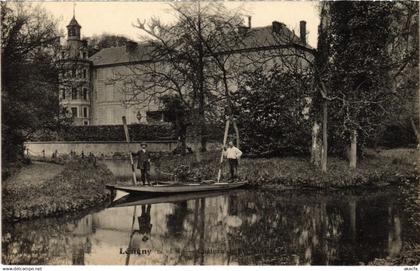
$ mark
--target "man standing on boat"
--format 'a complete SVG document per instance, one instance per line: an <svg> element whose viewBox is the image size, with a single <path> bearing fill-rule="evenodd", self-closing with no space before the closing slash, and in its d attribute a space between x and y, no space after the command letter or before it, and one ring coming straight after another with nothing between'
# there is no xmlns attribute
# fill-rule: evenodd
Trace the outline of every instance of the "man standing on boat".
<svg viewBox="0 0 420 271"><path fill-rule="evenodd" d="M150 155L148 151L146 149L148 144L142 143L140 144L141 148L137 153L133 153L133 156L138 156L138 159L137 168L140 169L141 175L141 180L144 186L145 184L146 186L146 180L149 186L150 184L150 176L149 172L150 168Z"/></svg>
<svg viewBox="0 0 420 271"><path fill-rule="evenodd" d="M228 161L230 169L230 173L231 177L230 179L237 178L238 160L241 157L242 153L237 147L236 148L231 140L228 144L228 148L226 148L225 153L225 155Z"/></svg>

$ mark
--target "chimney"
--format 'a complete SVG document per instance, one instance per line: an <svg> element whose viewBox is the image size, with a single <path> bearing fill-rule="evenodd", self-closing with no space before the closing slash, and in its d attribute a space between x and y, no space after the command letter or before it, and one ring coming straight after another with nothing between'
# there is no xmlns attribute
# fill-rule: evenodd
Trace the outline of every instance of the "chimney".
<svg viewBox="0 0 420 271"><path fill-rule="evenodd" d="M132 41L127 41L126 46L126 52L131 52L135 50L137 46L137 43Z"/></svg>
<svg viewBox="0 0 420 271"><path fill-rule="evenodd" d="M306 45L306 21L302 21L304 20L300 21L300 39L302 43L302 44Z"/></svg>
<svg viewBox="0 0 420 271"><path fill-rule="evenodd" d="M246 35L248 28L249 27L243 26L239 26L238 29L238 33L243 36Z"/></svg>
<svg viewBox="0 0 420 271"><path fill-rule="evenodd" d="M275 33L280 34L282 26L282 24L281 23L277 21L273 21L272 24L272 31Z"/></svg>
<svg viewBox="0 0 420 271"><path fill-rule="evenodd" d="M251 29L251 21L252 17L250 16L248 16L248 28Z"/></svg>

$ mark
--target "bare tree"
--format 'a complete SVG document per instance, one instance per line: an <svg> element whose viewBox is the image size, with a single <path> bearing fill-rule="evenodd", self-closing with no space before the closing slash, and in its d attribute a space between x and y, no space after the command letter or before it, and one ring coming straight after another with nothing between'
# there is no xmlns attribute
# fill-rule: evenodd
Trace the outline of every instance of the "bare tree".
<svg viewBox="0 0 420 271"><path fill-rule="evenodd" d="M227 62L229 58L229 47L225 44L227 40L235 40L234 36L242 20L238 13L229 13L219 5L211 4L202 5L198 2L191 4L174 4L170 5L175 14L177 19L176 23L168 25L155 18L148 23L138 20L135 26L153 38L146 45L149 61L140 65L130 65L126 73L117 75L115 79L124 81L124 92L127 104L150 104L164 95L176 95L184 104L188 111L192 113L192 122L197 131L197 138L201 146L201 151L206 151L206 128L207 116L211 115L210 108L226 99L229 101ZM220 91L215 83L221 77L223 81L223 91Z"/></svg>

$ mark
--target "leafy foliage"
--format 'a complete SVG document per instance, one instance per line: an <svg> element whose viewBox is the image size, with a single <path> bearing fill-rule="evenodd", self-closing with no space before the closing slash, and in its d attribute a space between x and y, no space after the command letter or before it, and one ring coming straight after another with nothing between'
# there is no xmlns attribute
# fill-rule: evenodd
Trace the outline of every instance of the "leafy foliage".
<svg viewBox="0 0 420 271"><path fill-rule="evenodd" d="M165 111L166 119L172 123L175 127L175 131L176 137L181 143L181 148L180 152L185 154L186 150L186 146L187 128L191 123L189 116L186 105L183 103L182 99L178 96L165 95L160 98L163 104Z"/></svg>
<svg viewBox="0 0 420 271"><path fill-rule="evenodd" d="M88 52L89 56L93 55L94 54L102 49L106 48L124 46L128 44L126 43L132 42L132 40L126 37L118 35L108 34L104 34L97 36L93 36L87 39L88 41Z"/></svg>
<svg viewBox="0 0 420 271"><path fill-rule="evenodd" d="M311 103L310 78L308 74L303 73L280 73L275 66L268 74L261 70L247 74L248 80L243 83L238 91L234 96L236 107L241 109L236 112L243 143L242 147L245 152L252 155L266 156L288 154L305 154L309 151L311 124L309 110Z"/></svg>
<svg viewBox="0 0 420 271"><path fill-rule="evenodd" d="M56 27L56 23L45 11L38 7L32 8L29 4L17 3L3 3L1 5L1 14L2 34L1 39L2 47L1 60L2 84L2 158L4 162L13 162L20 158L23 150L23 142L31 136L36 130L53 130L67 123L67 119L59 115L58 88L58 72L54 64L55 51L59 46L59 34Z"/></svg>
<svg viewBox="0 0 420 271"><path fill-rule="evenodd" d="M390 36L392 3L382 2L330 2L329 7L329 18L331 22L328 31L329 54L331 61L329 70L331 79L328 93L332 100L330 103L329 128L332 144L337 151L344 152L345 146L349 145L351 131L356 130L358 134L358 146L362 150L368 139L374 136L383 123L385 118L389 113L387 108L395 102L395 97L392 93L391 79L389 74L391 61L388 51L388 43Z"/></svg>

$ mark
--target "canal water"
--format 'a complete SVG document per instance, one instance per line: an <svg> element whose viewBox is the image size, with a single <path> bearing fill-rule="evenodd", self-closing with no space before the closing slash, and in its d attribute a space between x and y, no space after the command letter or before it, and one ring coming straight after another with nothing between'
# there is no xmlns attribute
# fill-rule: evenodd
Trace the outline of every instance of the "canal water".
<svg viewBox="0 0 420 271"><path fill-rule="evenodd" d="M190 195L153 201L136 198L125 199L125 193L117 193L115 200L121 204L73 217L49 218L3 226L2 253L2 264L28 264L93 265L97 264L112 265L267 265L356 265L365 264L377 258L384 258L397 255L405 244L419 241L419 235L412 221L406 203L406 197L398 188L390 187L386 189L367 191L320 191L306 190L280 191L264 189L245 189L213 194Z"/></svg>

